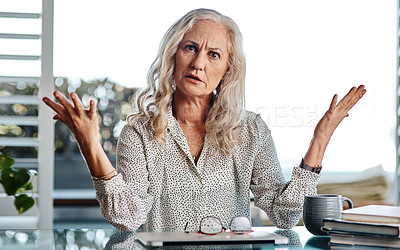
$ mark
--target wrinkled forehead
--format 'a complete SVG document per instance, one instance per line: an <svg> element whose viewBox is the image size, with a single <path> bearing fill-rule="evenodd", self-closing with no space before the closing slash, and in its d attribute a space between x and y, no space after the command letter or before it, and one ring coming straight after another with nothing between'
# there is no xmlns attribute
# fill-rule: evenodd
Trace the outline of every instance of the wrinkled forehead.
<svg viewBox="0 0 400 250"><path fill-rule="evenodd" d="M182 40L185 41L189 40L201 44L206 43L208 47L212 47L219 48L227 52L229 47L230 41L228 32L227 28L220 23L210 20L201 20L196 22L190 30L186 32Z"/></svg>

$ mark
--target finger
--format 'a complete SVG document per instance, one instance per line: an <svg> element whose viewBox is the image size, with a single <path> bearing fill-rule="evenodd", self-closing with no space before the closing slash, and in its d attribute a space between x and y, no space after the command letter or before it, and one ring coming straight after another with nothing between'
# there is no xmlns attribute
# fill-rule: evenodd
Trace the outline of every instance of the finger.
<svg viewBox="0 0 400 250"><path fill-rule="evenodd" d="M66 110L70 113L75 112L74 110L74 106L72 102L65 97L61 92L57 91L55 91L54 94L55 97Z"/></svg>
<svg viewBox="0 0 400 250"><path fill-rule="evenodd" d="M355 92L353 96L356 97L356 98L361 96L364 91L365 93L365 86L363 85L361 85L357 87Z"/></svg>
<svg viewBox="0 0 400 250"><path fill-rule="evenodd" d="M47 97L45 97L42 99L44 103L52 109L58 114L64 113L65 111L64 107L61 105L53 101Z"/></svg>
<svg viewBox="0 0 400 250"><path fill-rule="evenodd" d="M74 126L71 122L72 121L68 120L68 116L67 119L64 119L64 117L58 114L57 114L52 117L54 118L52 119L57 120L63 123L69 128L72 133L76 130Z"/></svg>
<svg viewBox="0 0 400 250"><path fill-rule="evenodd" d="M367 91L368 90L366 90L364 85L360 85L357 90L358 95L358 99L361 99Z"/></svg>
<svg viewBox="0 0 400 250"><path fill-rule="evenodd" d="M354 96L357 96L357 92L359 89L360 88L352 87L348 93L339 101L338 106L350 107L350 108L355 105L356 99L354 99Z"/></svg>
<svg viewBox="0 0 400 250"><path fill-rule="evenodd" d="M62 116L61 116L58 114L54 115L53 118L54 120L58 120L64 123L66 122L63 120Z"/></svg>
<svg viewBox="0 0 400 250"><path fill-rule="evenodd" d="M342 105L340 106L347 112L359 101L366 92L365 86L363 85L358 86L360 87L353 87L339 103L338 105Z"/></svg>
<svg viewBox="0 0 400 250"><path fill-rule="evenodd" d="M356 93L357 89L356 87L352 87L349 91L343 98L342 100L345 101L351 99L355 93Z"/></svg>
<svg viewBox="0 0 400 250"><path fill-rule="evenodd" d="M96 116L96 105L94 100L90 100L90 107L88 113L89 117L92 118Z"/></svg>
<svg viewBox="0 0 400 250"><path fill-rule="evenodd" d="M75 107L76 113L80 115L82 115L84 110L82 103L80 99L76 93L71 93L70 96Z"/></svg>
<svg viewBox="0 0 400 250"><path fill-rule="evenodd" d="M329 109L333 110L334 109L335 109L337 105L335 104L337 104L338 96L339 95L335 94L332 99Z"/></svg>
<svg viewBox="0 0 400 250"><path fill-rule="evenodd" d="M360 85L356 90L352 96L351 95L351 100L349 101L350 105L350 109L361 99L366 92L365 86L364 85Z"/></svg>

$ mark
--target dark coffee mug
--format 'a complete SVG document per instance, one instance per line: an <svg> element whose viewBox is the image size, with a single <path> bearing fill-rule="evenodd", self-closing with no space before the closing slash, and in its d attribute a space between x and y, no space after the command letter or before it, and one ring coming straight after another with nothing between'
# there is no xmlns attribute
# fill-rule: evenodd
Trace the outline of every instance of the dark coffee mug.
<svg viewBox="0 0 400 250"><path fill-rule="evenodd" d="M315 235L325 235L328 233L321 230L323 226L323 220L328 218L333 219L340 219L343 208L343 201L348 203L349 208L353 208L353 202L348 198L340 195L334 194L321 194L317 195L306 195L303 208L303 222L308 231Z"/></svg>

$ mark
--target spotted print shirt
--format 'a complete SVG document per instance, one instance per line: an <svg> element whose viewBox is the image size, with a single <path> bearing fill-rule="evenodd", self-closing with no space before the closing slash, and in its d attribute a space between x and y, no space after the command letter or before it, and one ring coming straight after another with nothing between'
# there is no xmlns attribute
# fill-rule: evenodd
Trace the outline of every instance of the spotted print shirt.
<svg viewBox="0 0 400 250"><path fill-rule="evenodd" d="M131 231L137 229L155 231L183 231L186 225L188 230L198 230L201 219L207 216L217 216L222 222L224 227L228 227L231 219L237 216L250 216L250 199L251 191L255 198L255 205L265 211L273 224L280 228L290 228L296 225L302 214L304 196L315 194L319 174L294 166L290 181L285 181L277 156L270 130L259 115L245 110L241 123L240 142L231 156L227 157L221 153L215 154L216 148L206 135L203 149L196 164L193 160L186 138L180 126L174 116L173 118L171 105L168 110L168 124L164 147L156 141L154 132L138 120L133 124L124 126L118 141L117 160L116 167L118 174L110 180L94 180L94 185L103 216L118 229Z"/></svg>

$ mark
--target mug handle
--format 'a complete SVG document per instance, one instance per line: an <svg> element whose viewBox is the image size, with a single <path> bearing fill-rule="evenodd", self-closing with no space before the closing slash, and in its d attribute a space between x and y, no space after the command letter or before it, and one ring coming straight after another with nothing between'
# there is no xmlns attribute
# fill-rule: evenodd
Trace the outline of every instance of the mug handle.
<svg viewBox="0 0 400 250"><path fill-rule="evenodd" d="M347 203L349 207L349 209L353 208L353 203L350 199L346 197L342 197L342 202L345 202L343 201L347 202Z"/></svg>

